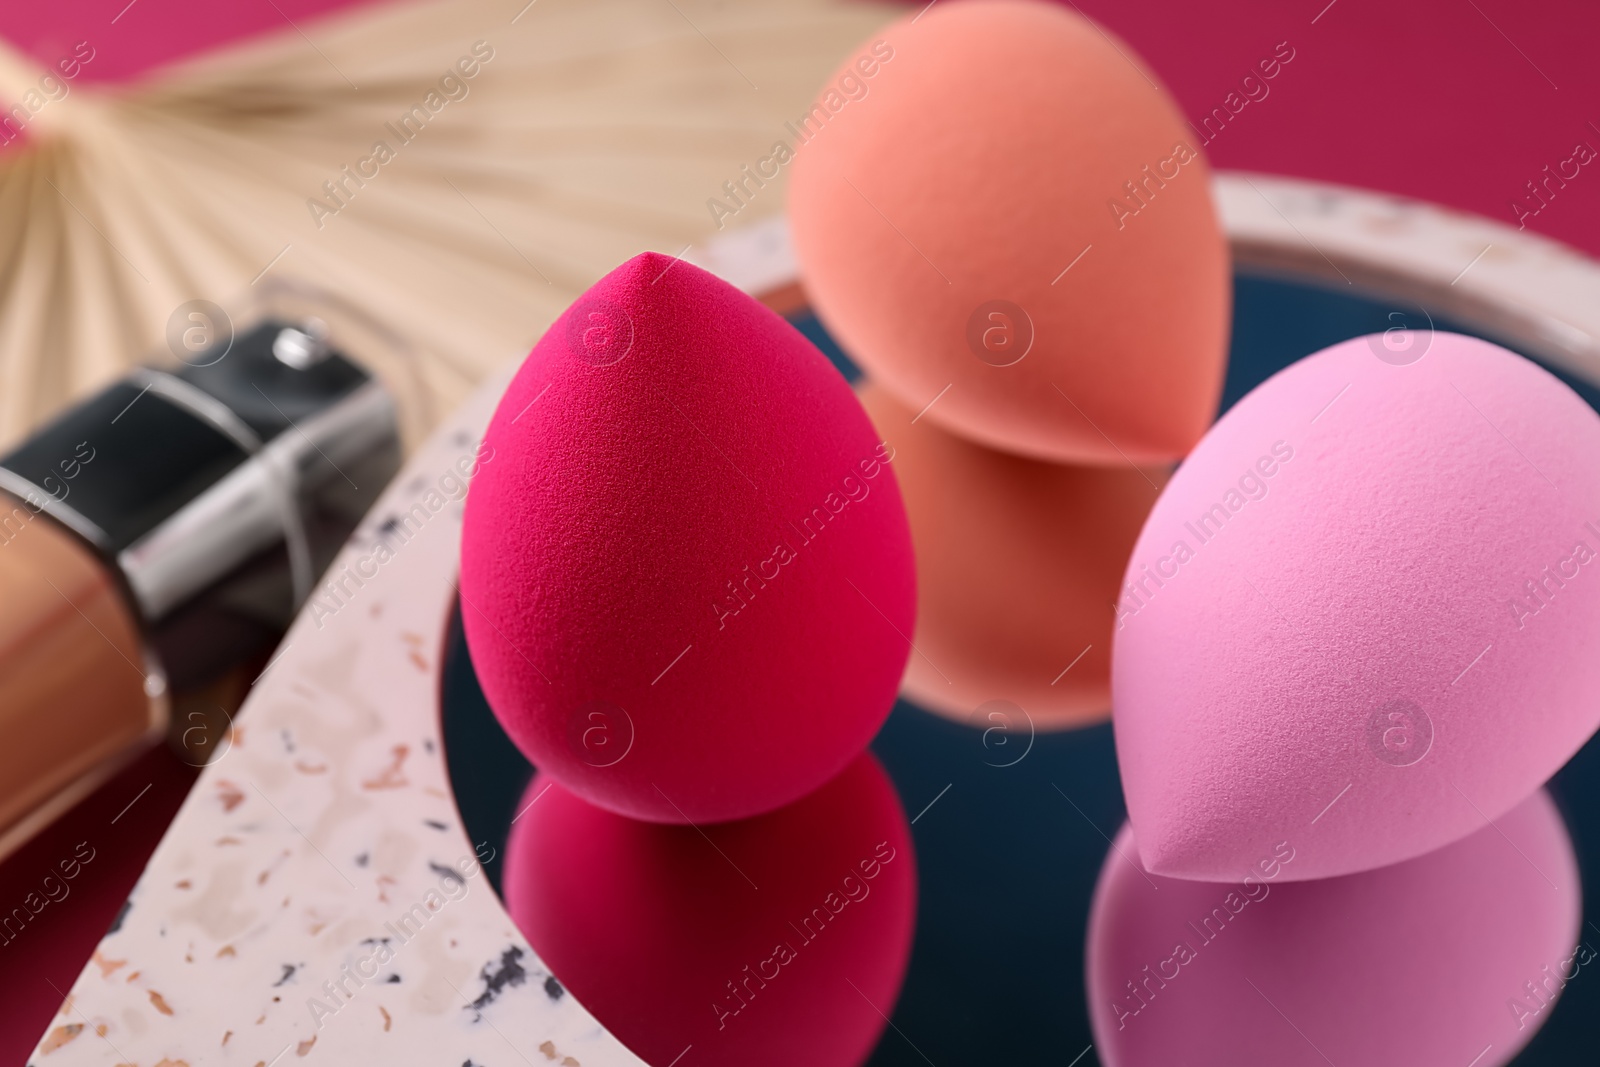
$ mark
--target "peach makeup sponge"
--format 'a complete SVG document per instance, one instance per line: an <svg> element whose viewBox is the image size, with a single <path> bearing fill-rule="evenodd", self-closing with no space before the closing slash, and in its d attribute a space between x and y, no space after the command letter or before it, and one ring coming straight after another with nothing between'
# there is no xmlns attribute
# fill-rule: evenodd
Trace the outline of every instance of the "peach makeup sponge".
<svg viewBox="0 0 1600 1067"><path fill-rule="evenodd" d="M1139 537L1118 605L1112 668L1116 742L1131 823L1148 870L1172 877L1231 881L1280 840L1291 840L1300 855L1284 877L1306 879L1346 874L1405 860L1459 839L1528 797L1593 734L1600 717L1600 416L1544 369L1494 344L1450 333L1351 339L1292 364L1247 395L1216 424L1170 480Z"/></svg>
<svg viewBox="0 0 1600 1067"><path fill-rule="evenodd" d="M930 405L924 418L991 446L1041 458L1122 466L1179 459L1213 419L1224 372L1230 284L1227 248L1210 200L1208 168L1178 108L1127 47L1063 5L1008 0L937 5L892 24L841 66L798 130L788 208L804 283L817 312L850 355L914 412Z"/></svg>
<svg viewBox="0 0 1600 1067"><path fill-rule="evenodd" d="M460 583L464 631L485 695L508 734L540 770L593 803L640 819L703 823L752 815L791 801L830 778L863 749L888 713L903 672L914 615L914 568L906 517L886 455L848 385L819 352L778 316L707 272L661 255L644 253L608 274L560 317L533 349L502 399L485 436L487 450L465 504Z"/></svg>
<svg viewBox="0 0 1600 1067"><path fill-rule="evenodd" d="M1036 727L1061 728L1097 721L1109 715L1112 613L1128 554L1167 474L1161 470L1071 466L1038 461L991 449L954 435L907 408L876 383L859 386L860 400L894 455L894 466L910 520L916 552L918 585L916 633L903 687L907 695L928 709L966 721L991 701L1002 700L1021 708Z"/></svg>
<svg viewBox="0 0 1600 1067"><path fill-rule="evenodd" d="M737 1067L855 1067L866 1060L894 1008L909 957L916 900L916 867L908 825L890 781L871 754L863 754L838 777L796 803L757 818L703 828L645 824L594 808L541 776L534 779L507 848L504 897L511 916L553 973L610 1032L651 1064L688 1063Z"/></svg>
<svg viewBox="0 0 1600 1067"><path fill-rule="evenodd" d="M1271 1065L1278 1067L1469 1065L1495 1067L1509 1062L1548 1018L1565 983L1594 961L1594 950L1578 943L1582 892L1571 842L1553 803L1541 789L1495 822L1436 852L1379 870L1314 882L1288 882L1305 855L1294 837L1268 845L1228 886L1152 877L1139 870L1132 836L1125 827L1102 867L1089 922L1086 986L1097 1049L1106 1067Z"/></svg>

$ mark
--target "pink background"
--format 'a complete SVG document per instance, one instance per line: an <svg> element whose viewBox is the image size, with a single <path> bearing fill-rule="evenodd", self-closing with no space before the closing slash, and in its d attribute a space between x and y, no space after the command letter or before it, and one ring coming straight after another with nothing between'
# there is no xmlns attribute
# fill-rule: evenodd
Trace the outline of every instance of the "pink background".
<svg viewBox="0 0 1600 1067"><path fill-rule="evenodd" d="M1591 54L1600 15L1586 0L1414 0L1408 3L1339 0L1215 0L1203 4L1174 0L1086 0L1077 6L1127 39L1170 86L1192 121L1216 106L1284 40L1296 56L1271 83L1267 98L1248 105L1207 149L1215 165L1309 177L1402 193L1514 222L1511 204L1544 169L1568 158L1581 138L1600 150L1600 68ZM137 0L124 12L126 0L54 0L50 3L7 4L0 12L0 34L46 63L87 39L98 53L80 77L86 81L124 81L160 64L237 36L308 24L318 12L353 5L347 0ZM1600 173L1585 167L1528 226L1600 254Z"/></svg>
<svg viewBox="0 0 1600 1067"><path fill-rule="evenodd" d="M72 52L73 44L87 40L97 56L83 71L79 82L125 82L163 64L245 35L278 30L292 31L289 20L302 27L322 12L360 5L352 0L136 0L130 5L128 0L51 0L47 3L16 3L0 8L0 33L13 45L47 65Z"/></svg>
<svg viewBox="0 0 1600 1067"><path fill-rule="evenodd" d="M1207 148L1214 165L1307 177L1401 193L1515 223L1512 201L1526 195L1526 184L1569 157L1580 139L1600 150L1600 68L1592 54L1600 11L1582 0L1431 0L1403 3L1352 0L1222 0L1197 5L1189 0L1084 0L1079 8L1118 32L1161 75L1193 122L1215 107L1283 41L1296 55L1269 84L1269 96L1246 106ZM13 943L0 947L0 987L8 990L0 1062L21 1063L95 943L118 909L183 795L191 772L163 754L152 754L101 796L0 868L0 911L16 906L53 860L52 845L71 846L92 833L113 839L65 901L52 906ZM52 0L0 5L0 35L48 66L86 40L97 52L78 82L125 82L167 62L242 35L291 31L290 19L314 35L317 13L354 4L349 0L134 0ZM1528 227L1600 255L1600 159L1558 190ZM114 828L106 820L148 781L156 785ZM507 0L508 18L522 0Z"/></svg>

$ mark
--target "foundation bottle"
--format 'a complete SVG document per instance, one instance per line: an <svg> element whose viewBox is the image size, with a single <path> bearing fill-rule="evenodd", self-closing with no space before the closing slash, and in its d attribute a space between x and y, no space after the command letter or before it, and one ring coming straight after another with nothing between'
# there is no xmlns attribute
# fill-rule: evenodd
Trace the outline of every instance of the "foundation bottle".
<svg viewBox="0 0 1600 1067"><path fill-rule="evenodd" d="M169 743L191 763L202 764L226 746L231 716L316 580L401 462L397 406L389 389L338 346L322 319L268 317L181 355L174 365L141 369L66 410L0 458L0 859L15 849L152 744Z"/></svg>

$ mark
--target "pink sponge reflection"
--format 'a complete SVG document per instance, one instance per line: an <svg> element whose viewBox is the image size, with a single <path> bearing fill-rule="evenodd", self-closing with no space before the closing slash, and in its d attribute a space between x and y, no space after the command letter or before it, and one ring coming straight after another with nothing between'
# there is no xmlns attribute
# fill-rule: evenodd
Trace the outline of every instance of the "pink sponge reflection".
<svg viewBox="0 0 1600 1067"><path fill-rule="evenodd" d="M1593 951L1578 943L1581 889L1570 838L1550 797L1542 790L1496 822L1447 847L1398 865L1327 880L1291 882L1287 878L1314 832L1273 845L1233 884L1181 881L1144 873L1126 825L1105 861L1090 917L1087 987L1097 1047L1107 1067L1178 1063L1191 1067L1362 1065L1366 1067L1496 1066L1507 1063L1547 1019L1565 982L1594 961Z"/></svg>

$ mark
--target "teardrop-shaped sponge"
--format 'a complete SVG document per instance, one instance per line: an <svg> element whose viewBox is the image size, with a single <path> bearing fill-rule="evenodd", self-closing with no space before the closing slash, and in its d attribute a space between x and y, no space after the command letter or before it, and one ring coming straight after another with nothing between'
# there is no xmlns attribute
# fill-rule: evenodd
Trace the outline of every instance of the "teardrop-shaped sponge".
<svg viewBox="0 0 1600 1067"><path fill-rule="evenodd" d="M532 350L502 399L485 436L485 453L467 499L461 559L461 609L467 641L487 698L509 735L540 770L593 803L644 820L700 823L755 815L797 798L835 774L863 749L887 714L904 667L914 615L915 581L908 527L893 471L851 389L821 353L778 316L705 271L662 255L645 253L615 269L563 314Z"/></svg>
<svg viewBox="0 0 1600 1067"><path fill-rule="evenodd" d="M1538 789L1600 726L1600 416L1547 370L1494 344L1454 334L1413 332L1409 349L1376 336L1343 342L1291 365L1249 393L1217 423L1173 476L1144 526L1126 573L1114 639L1113 696L1117 748L1133 831L1149 870L1174 877L1227 881L1280 840L1293 840L1300 854L1286 878L1320 878L1375 868L1440 848L1500 816Z"/></svg>
<svg viewBox="0 0 1600 1067"><path fill-rule="evenodd" d="M932 422L991 446L1041 458L1120 466L1180 459L1214 418L1225 366L1230 284L1226 244L1211 202L1208 166L1179 108L1127 46L1064 5L1005 0L930 5L890 25L853 54L825 86L814 109L796 122L788 211L805 286L820 317L851 356L907 406Z"/></svg>

